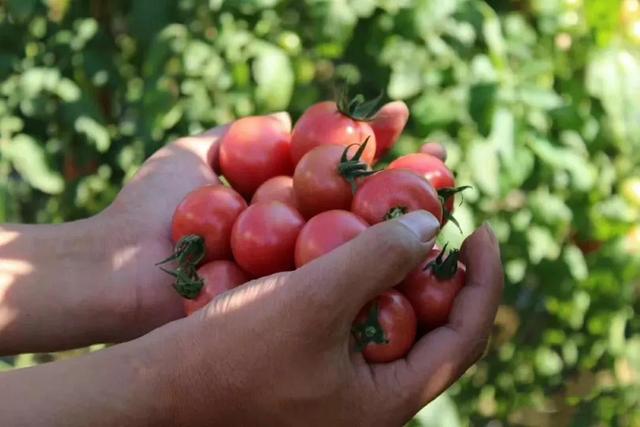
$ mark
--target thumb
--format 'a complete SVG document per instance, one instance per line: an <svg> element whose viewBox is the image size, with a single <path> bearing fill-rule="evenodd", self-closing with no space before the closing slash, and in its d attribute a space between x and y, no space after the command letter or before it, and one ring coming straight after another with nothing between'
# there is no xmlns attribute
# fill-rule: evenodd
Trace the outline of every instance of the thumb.
<svg viewBox="0 0 640 427"><path fill-rule="evenodd" d="M409 111L407 105L402 101L395 101L384 104L370 123L376 138L376 155L375 159L378 160L382 157L394 146L406 124L409 116Z"/></svg>
<svg viewBox="0 0 640 427"><path fill-rule="evenodd" d="M328 307L343 320L347 319L347 327L364 304L383 291L396 285L425 258L429 250L433 247L436 235L439 230L439 221L427 211L414 211L397 219L378 224L366 230L349 242L293 272L294 277L292 282L303 284L297 288L301 293L300 298L311 298L310 305L316 307Z"/></svg>

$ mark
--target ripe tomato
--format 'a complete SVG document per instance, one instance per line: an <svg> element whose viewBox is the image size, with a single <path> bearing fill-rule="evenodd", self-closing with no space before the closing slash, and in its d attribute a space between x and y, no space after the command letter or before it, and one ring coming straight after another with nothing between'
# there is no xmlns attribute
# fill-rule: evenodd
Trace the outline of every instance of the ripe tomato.
<svg viewBox="0 0 640 427"><path fill-rule="evenodd" d="M465 281L466 269L464 265L458 261L458 251L453 251L445 258L446 247L441 250L433 248L423 263L405 278L398 288L408 299L415 311L419 327L428 330L433 329L446 324L456 296L464 285Z"/></svg>
<svg viewBox="0 0 640 427"><path fill-rule="evenodd" d="M289 176L279 176L268 179L255 192L251 200L251 204L254 204L258 202L275 201L280 201L295 207L297 206L293 187L293 178Z"/></svg>
<svg viewBox="0 0 640 427"><path fill-rule="evenodd" d="M218 260L202 265L197 271L198 276L204 282L201 291L195 299L184 299L183 303L186 315L189 315L198 310L206 305L217 296L246 282L249 280L248 275L233 262L225 260Z"/></svg>
<svg viewBox="0 0 640 427"><path fill-rule="evenodd" d="M243 118L233 122L221 141L219 157L221 171L225 178L231 183L232 187L245 196L250 197L253 193L263 182L272 177L280 175L291 175L293 168L290 157L290 135L282 123L276 118L268 116L252 116Z"/></svg>
<svg viewBox="0 0 640 427"><path fill-rule="evenodd" d="M325 101L316 104L307 109L296 123L291 136L291 157L295 166L305 154L317 146L327 144L340 145L344 147L354 144L360 144L368 138L369 142L361 159L368 164L372 163L376 150L376 140L373 130L367 122L358 120L357 115L348 116L348 112L339 109L335 102ZM355 146L351 152L355 152Z"/></svg>
<svg viewBox="0 0 640 427"><path fill-rule="evenodd" d="M359 177L368 175L372 172L367 170L367 166L359 161L359 156L366 148L368 141L366 141L359 151L350 159L345 154L345 148L337 145L320 145L304 155L296 167L293 179L293 184L297 205L303 215L308 218L325 211L335 209L349 210L353 196L353 188L351 184L357 181Z"/></svg>
<svg viewBox="0 0 640 427"><path fill-rule="evenodd" d="M354 322L353 329L356 340L362 351L365 360L374 363L387 363L402 358L408 353L415 341L416 333L416 316L410 303L401 293L395 290L388 290L363 307Z"/></svg>
<svg viewBox="0 0 640 427"><path fill-rule="evenodd" d="M455 179L453 174L440 158L432 155L424 153L413 153L398 158L389 164L388 169L405 169L413 172L426 178L437 191L445 188L455 188ZM454 208L454 197L452 196L447 198L444 207L448 213L452 213Z"/></svg>
<svg viewBox="0 0 640 427"><path fill-rule="evenodd" d="M231 252L229 240L233 224L238 216L247 206L245 201L235 190L218 184L201 187L188 194L180 203L174 213L172 223L172 238L175 244L182 238L188 235L196 235L204 239L205 247L204 262L220 259L227 259L231 257Z"/></svg>
<svg viewBox="0 0 640 427"><path fill-rule="evenodd" d="M239 216L233 227L231 235L231 247L237 263L246 271L256 277L266 276L277 272L290 270L294 269L294 252L296 239L304 223L303 217L291 206L278 201L260 202L250 206Z"/></svg>
<svg viewBox="0 0 640 427"><path fill-rule="evenodd" d="M366 222L349 211L339 210L330 210L319 214L310 219L303 227L297 239L295 250L295 266L299 267L331 251L341 245L351 240L368 227Z"/></svg>
<svg viewBox="0 0 640 427"><path fill-rule="evenodd" d="M442 207L436 191L424 178L406 170L398 169L387 169L365 179L356 192L353 198L351 211L372 225L408 212L421 209L431 212L441 223L443 216Z"/></svg>

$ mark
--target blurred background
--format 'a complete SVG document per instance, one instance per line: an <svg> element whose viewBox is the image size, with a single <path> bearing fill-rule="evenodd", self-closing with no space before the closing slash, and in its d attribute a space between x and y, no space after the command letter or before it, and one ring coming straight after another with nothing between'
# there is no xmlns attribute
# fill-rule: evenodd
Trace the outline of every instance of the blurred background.
<svg viewBox="0 0 640 427"><path fill-rule="evenodd" d="M636 314L640 299L640 5L638 0L446 0L208 0L47 0L0 0L0 222L60 222L89 216L105 208L148 155L177 136L194 133L240 116L286 109L296 118L311 103L333 97L337 82L347 82L372 97L383 91L388 98L406 100L412 113L407 129L392 156L416 150L426 139L446 145L459 183L474 185L457 211L464 233L449 225L444 236L455 244L485 219L490 221L501 240L507 283L488 355L414 420L415 426L640 426L640 319ZM77 354L82 351L0 358L0 369L27 366Z"/></svg>

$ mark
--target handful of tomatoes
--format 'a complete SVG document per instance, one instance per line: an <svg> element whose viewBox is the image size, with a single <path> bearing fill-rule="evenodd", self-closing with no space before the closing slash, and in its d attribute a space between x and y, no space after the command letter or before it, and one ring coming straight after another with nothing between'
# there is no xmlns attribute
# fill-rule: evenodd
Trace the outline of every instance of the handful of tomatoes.
<svg viewBox="0 0 640 427"><path fill-rule="evenodd" d="M175 278L174 288L184 299L185 310L188 315L201 308L222 293L257 278L301 267L354 238L370 226L415 210L427 210L443 224L453 217L454 195L464 187L456 188L453 174L440 158L426 153L415 153L400 157L383 170L372 170L374 163L391 148L399 135L381 120L371 121L375 114L375 104L356 97L353 101L321 102L310 107L299 119L291 133L275 118L266 116L242 118L234 122L220 141L219 168L229 186L220 184L204 186L188 194L175 209L171 233L175 245L174 255L161 263L176 261L176 270L162 269ZM425 260L394 289L385 292L366 305L354 321L352 331L358 347L370 363L390 362L406 355L419 334L446 324L455 297L465 282L465 267L458 260L458 250L446 251L446 246L442 249L434 248Z"/></svg>

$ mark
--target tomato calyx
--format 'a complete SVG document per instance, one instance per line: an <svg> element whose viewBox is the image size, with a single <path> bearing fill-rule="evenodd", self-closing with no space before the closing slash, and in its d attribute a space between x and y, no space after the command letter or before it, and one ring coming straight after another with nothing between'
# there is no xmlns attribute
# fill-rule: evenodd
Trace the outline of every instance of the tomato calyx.
<svg viewBox="0 0 640 427"><path fill-rule="evenodd" d="M447 221L451 221L458 229L462 233L461 227L459 223L450 210L446 208L446 204L449 199L453 197L458 193L462 193L462 192L473 187L466 185L465 186L455 187L448 187L437 190L438 196L440 200L443 210L443 223ZM461 198L460 205L461 205L463 201Z"/></svg>
<svg viewBox="0 0 640 427"><path fill-rule="evenodd" d="M425 266L424 270L431 268L434 276L440 280L446 280L454 276L458 268L458 262L460 254L460 251L456 249L451 250L447 256L445 257L447 247L446 243L436 258Z"/></svg>
<svg viewBox="0 0 640 427"><path fill-rule="evenodd" d="M170 275L175 278L174 289L183 297L189 299L195 299L199 294L203 285L203 281L198 275L196 270L199 263L204 259L205 253L205 246L203 237L195 235L187 235L180 239L176 245L172 255L156 264L158 266L172 261L176 261L178 265L175 270L171 270L159 267L162 271Z"/></svg>
<svg viewBox="0 0 640 427"><path fill-rule="evenodd" d="M363 143L359 144L351 144L345 147L340 159L338 166L338 172L344 179L348 181L351 186L352 192L355 193L356 189L356 182L359 178L369 176L377 171L368 170L368 165L360 160L363 154L370 137L367 137ZM348 156L348 151L351 147L358 145L358 149L350 159Z"/></svg>
<svg viewBox="0 0 640 427"><path fill-rule="evenodd" d="M379 311L378 303L374 302L370 308L366 320L360 323L353 325L352 332L356 340L356 350L360 353L369 343L380 344L386 344L389 342L385 335L384 331L378 319Z"/></svg>
<svg viewBox="0 0 640 427"><path fill-rule="evenodd" d="M356 121L371 121L378 111L379 109L379 104L383 95L382 91L376 98L367 101L363 95L359 94L352 98L349 98L347 91L344 91L339 98L337 103L337 107L340 113Z"/></svg>
<svg viewBox="0 0 640 427"><path fill-rule="evenodd" d="M386 220L390 220L401 217L407 213L408 213L408 208L403 206L397 206L399 207L394 207L392 208L387 212L383 218L386 222Z"/></svg>

